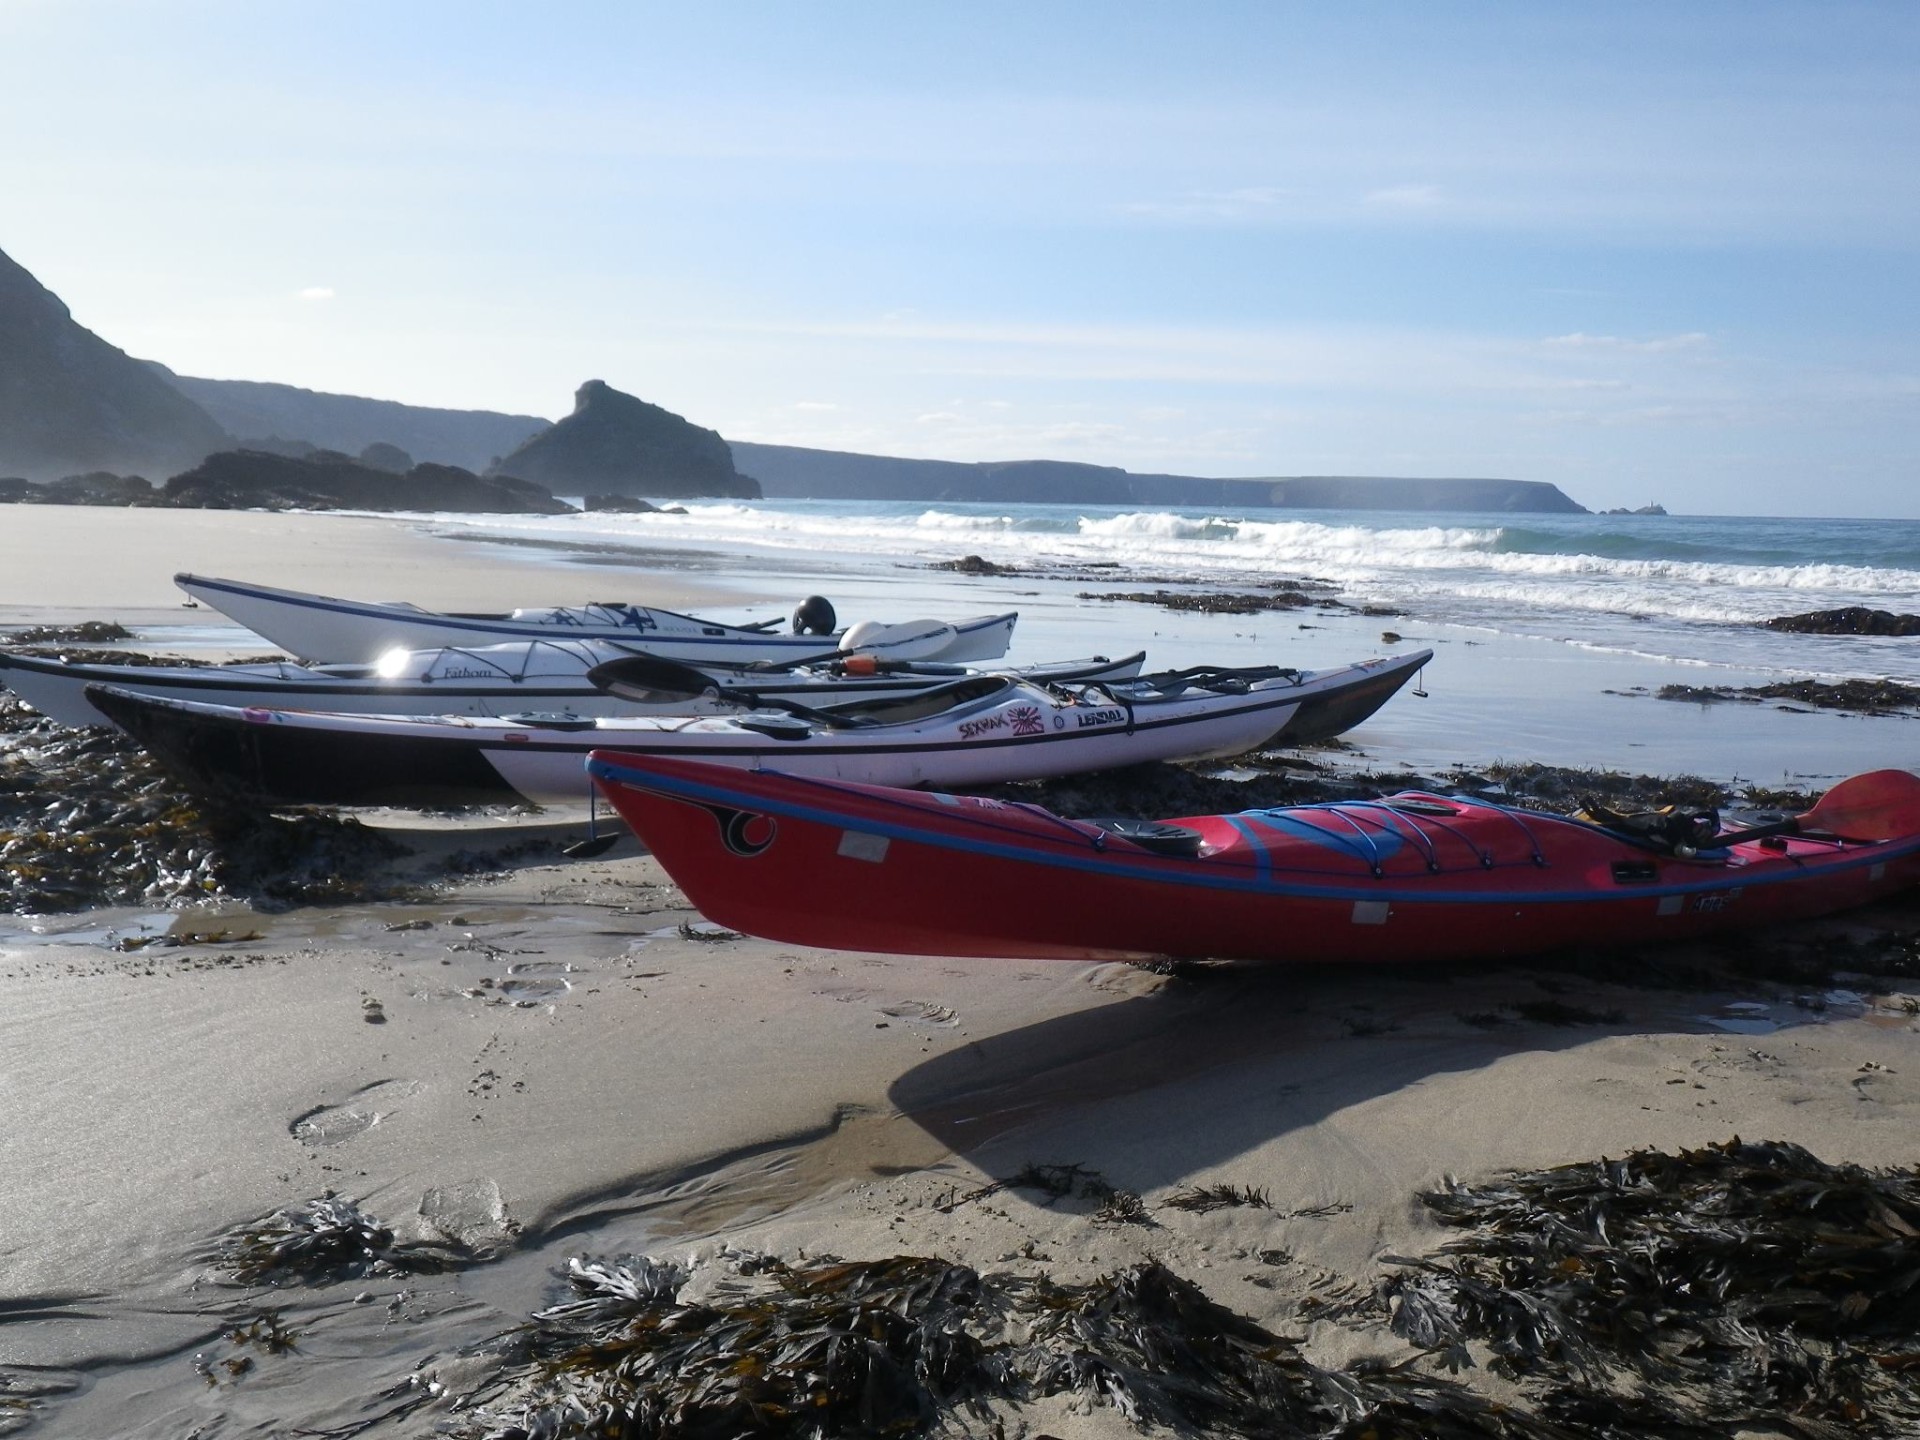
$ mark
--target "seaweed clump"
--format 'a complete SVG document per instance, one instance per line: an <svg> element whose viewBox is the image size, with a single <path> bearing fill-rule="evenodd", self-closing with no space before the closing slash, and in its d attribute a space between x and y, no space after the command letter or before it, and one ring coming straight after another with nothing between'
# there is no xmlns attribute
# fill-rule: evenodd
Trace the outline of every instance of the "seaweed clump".
<svg viewBox="0 0 1920 1440"><path fill-rule="evenodd" d="M73 644L98 645L131 640L135 637L130 630L116 622L104 621L87 621L76 625L62 626L31 626L14 628L4 632L4 643L11 647L30 647Z"/></svg>
<svg viewBox="0 0 1920 1440"><path fill-rule="evenodd" d="M1789 701L1819 709L1838 710L1877 716L1908 714L1920 709L1920 688L1885 679L1853 679L1832 683L1806 679L1749 687L1704 687L1676 684L1662 686L1656 693L1659 699L1707 704L1728 701L1759 703L1769 700Z"/></svg>
<svg viewBox="0 0 1920 1440"><path fill-rule="evenodd" d="M999 576L1014 575L1022 573L1015 567L991 561L978 554L970 553L957 559L931 562L927 568L964 574L988 576Z"/></svg>
<svg viewBox="0 0 1920 1440"><path fill-rule="evenodd" d="M1453 1184L1421 1198L1436 1219L1469 1232L1426 1259L1402 1259L1379 1293L1396 1332L1457 1368L1473 1364L1467 1341L1484 1342L1496 1371L1540 1387L1546 1414L1606 1432L1685 1437L1785 1424L1802 1434L1912 1435L1920 1425L1920 1181L1914 1170L1882 1171L1824 1163L1800 1146L1734 1141L1674 1155L1652 1152L1510 1175L1486 1185Z"/></svg>
<svg viewBox="0 0 1920 1440"><path fill-rule="evenodd" d="M107 905L235 896L290 903L392 898L405 893L385 872L403 848L359 822L311 813L285 817L184 796L161 768L117 731L57 727L8 697L0 697L0 910L46 913Z"/></svg>
<svg viewBox="0 0 1920 1440"><path fill-rule="evenodd" d="M1142 1198L1135 1192L1113 1186L1102 1174L1076 1163L1058 1164L1029 1164L1012 1176L989 1184L938 1205L943 1214L1011 1188L1038 1190L1053 1200L1078 1198L1096 1205L1089 1218L1103 1224L1139 1224L1150 1228L1155 1225Z"/></svg>
<svg viewBox="0 0 1920 1440"><path fill-rule="evenodd" d="M1486 775L1502 788L1509 803L1560 812L1571 811L1598 800L1615 807L1629 806L1650 808L1667 805L1695 808L1723 808L1730 803L1730 793L1724 786L1697 776L1654 777L1613 771L1552 766L1536 763L1496 762L1486 767Z"/></svg>
<svg viewBox="0 0 1920 1440"><path fill-rule="evenodd" d="M392 1230L349 1200L329 1194L275 1214L228 1237L219 1261L235 1281L243 1285L323 1283L364 1276L435 1272L446 1268L447 1254L433 1247L398 1243Z"/></svg>
<svg viewBox="0 0 1920 1440"><path fill-rule="evenodd" d="M1111 1406L1136 1424L1276 1440L1372 1435L1377 1440L1544 1439L1562 1433L1447 1381L1380 1364L1328 1372L1306 1361L1295 1344L1224 1308L1161 1265L1150 1263L1080 1286L989 1273L931 1258L902 1256L868 1262L822 1260L797 1267L759 1256L739 1272L763 1277L753 1290L736 1281L709 1303L681 1298L686 1272L648 1258L570 1262L564 1275L574 1298L540 1312L513 1339L506 1369L487 1394L462 1406L476 1416L466 1435L490 1440L694 1436L923 1436L967 1418L990 1426L995 1406L1059 1395Z"/></svg>
<svg viewBox="0 0 1920 1440"><path fill-rule="evenodd" d="M1195 1186L1186 1188L1170 1196L1166 1202L1169 1207L1200 1213L1231 1207L1248 1207L1272 1210L1271 1198L1264 1189L1223 1183L1209 1186Z"/></svg>
<svg viewBox="0 0 1920 1440"><path fill-rule="evenodd" d="M1099 593L1081 591L1076 598L1156 605L1170 610L1227 615L1249 615L1272 611L1290 610L1313 606L1344 609L1342 602L1322 597L1318 599L1302 590L1288 587L1262 593L1240 592L1188 592L1167 590Z"/></svg>

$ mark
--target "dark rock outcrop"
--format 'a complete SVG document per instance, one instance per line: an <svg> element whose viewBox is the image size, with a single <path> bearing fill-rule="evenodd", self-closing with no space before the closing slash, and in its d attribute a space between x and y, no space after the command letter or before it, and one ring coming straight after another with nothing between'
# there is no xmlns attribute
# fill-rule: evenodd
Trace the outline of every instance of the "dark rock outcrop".
<svg viewBox="0 0 1920 1440"><path fill-rule="evenodd" d="M176 508L354 509L384 511L440 511L474 513L572 513L572 508L536 484L507 477L482 477L457 467L420 463L401 476L328 451L301 459L242 449L209 456L199 467L171 478L154 503Z"/></svg>
<svg viewBox="0 0 1920 1440"><path fill-rule="evenodd" d="M1783 632L1835 635L1910 636L1920 634L1920 615L1902 614L1856 606L1773 618L1764 622L1766 628Z"/></svg>
<svg viewBox="0 0 1920 1440"><path fill-rule="evenodd" d="M363 448L358 458L361 464L395 474L405 474L413 468L415 463L413 457L398 447L381 441Z"/></svg>
<svg viewBox="0 0 1920 1440"><path fill-rule="evenodd" d="M211 416L139 362L75 322L67 306L10 258L0 253L0 473L47 481L80 471L167 473L192 464L232 442Z"/></svg>
<svg viewBox="0 0 1920 1440"><path fill-rule="evenodd" d="M481 471L551 423L542 417L477 410L455 410L315 391L284 384L181 376L156 364L153 370L174 389L196 402L250 449L276 450L299 442L357 455L376 443L394 446L419 459Z"/></svg>
<svg viewBox="0 0 1920 1440"><path fill-rule="evenodd" d="M93 472L41 483L17 479L0 480L0 503L11 503L123 507L153 504L157 491L141 476L121 476L106 472Z"/></svg>
<svg viewBox="0 0 1920 1440"><path fill-rule="evenodd" d="M927 568L962 574L984 576L1005 576L1019 573L1015 568L988 560L977 554L968 554L954 560L931 562Z"/></svg>
<svg viewBox="0 0 1920 1440"><path fill-rule="evenodd" d="M594 494L583 497L581 507L584 512L645 513L657 513L659 508L646 500L631 496Z"/></svg>
<svg viewBox="0 0 1920 1440"><path fill-rule="evenodd" d="M155 493L151 484L141 475L121 476L106 472L94 472L65 477L42 486L42 503L75 505L126 506L150 503Z"/></svg>
<svg viewBox="0 0 1920 1440"><path fill-rule="evenodd" d="M1116 468L1057 461L969 463L888 457L734 442L735 460L755 475L770 498L895 499L932 502L1041 503L1214 507L1229 510L1296 508L1535 513L1585 513L1585 509L1548 483L1494 479L1311 476L1282 478L1234 479L1135 473Z"/></svg>
<svg viewBox="0 0 1920 1440"><path fill-rule="evenodd" d="M759 484L735 470L732 452L717 432L694 426L681 417L593 379L579 388L573 413L526 442L487 472L534 481L556 493L675 497L760 498Z"/></svg>

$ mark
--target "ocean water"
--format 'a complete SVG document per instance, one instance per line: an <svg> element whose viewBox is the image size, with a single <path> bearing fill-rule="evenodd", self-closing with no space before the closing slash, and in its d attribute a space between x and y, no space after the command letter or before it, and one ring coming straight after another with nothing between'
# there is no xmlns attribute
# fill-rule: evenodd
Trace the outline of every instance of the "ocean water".
<svg viewBox="0 0 1920 1440"><path fill-rule="evenodd" d="M1109 570L1116 582L1181 581L1224 588L1251 587L1284 576L1331 580L1351 602L1397 606L1432 621L1667 658L1757 667L1920 680L1920 646L1824 637L1787 655L1780 636L1753 628L1769 617L1851 605L1920 611L1920 522L1709 517L1576 516L1304 511L1231 513L1048 505L1002 506L889 502L770 501L687 505L687 515L590 515L478 520L473 527L502 535L623 542L752 560L758 572L886 573L970 554L1031 572Z"/></svg>
<svg viewBox="0 0 1920 1440"><path fill-rule="evenodd" d="M620 568L695 567L739 590L742 611L761 619L813 591L833 599L843 621L1020 609L1013 659L1036 660L1147 648L1149 665L1284 663L1312 668L1423 644L1437 650L1428 674L1434 704L1397 700L1359 733L1387 763L1421 765L1527 759L1761 780L1837 776L1880 764L1920 766L1920 721L1811 714L1752 704L1689 705L1650 698L1664 684L1751 686L1787 679L1883 678L1920 685L1920 639L1779 635L1758 623L1772 617L1852 605L1920 613L1920 521L1381 512L1148 510L1085 506L766 501L685 504L686 514L420 517L431 529L514 543L531 563L588 551L601 567L592 598L614 598ZM1207 617L1092 597L1157 588L1246 591L1284 579L1321 580L1351 609ZM964 577L930 567L972 554L1014 570L1009 576ZM1360 617L1360 606L1391 607L1392 619Z"/></svg>

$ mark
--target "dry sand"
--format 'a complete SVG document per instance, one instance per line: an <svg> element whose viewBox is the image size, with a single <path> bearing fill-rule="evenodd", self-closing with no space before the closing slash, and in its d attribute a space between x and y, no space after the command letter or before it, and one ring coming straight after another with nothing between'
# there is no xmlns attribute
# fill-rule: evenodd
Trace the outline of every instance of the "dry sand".
<svg viewBox="0 0 1920 1440"><path fill-rule="evenodd" d="M1127 967L852 955L680 932L699 917L631 841L597 860L514 867L439 886L430 902L255 914L235 907L174 918L182 944L114 949L141 925L132 913L0 921L0 1434L13 1414L48 1435L434 1434L493 1363L482 1343L556 1298L555 1266L578 1253L935 1254L981 1267L1080 1280L1152 1257L1328 1363L1411 1351L1385 1330L1299 1317L1302 1298L1369 1288L1386 1253L1418 1253L1436 1241L1414 1195L1442 1178L1746 1137L1798 1141L1829 1161L1913 1164L1920 1121L1916 1023L1895 996L1823 997L1760 982L1738 992L1649 987L1645 972L1561 963L1438 970L1216 969L1170 978ZM382 521L205 513L22 510L34 533L8 528L0 619L123 618L123 607L165 609L172 570L191 567L347 594L394 590L432 604L492 603L507 560ZM222 1283L221 1236L333 1190L410 1237L456 1238L497 1258L459 1273L264 1292ZM1087 1198L983 1187L1034 1164L1077 1164L1142 1197L1151 1225L1102 1223ZM1139 1434L1116 1410L1051 1401L1010 1428L1073 1437ZM454 845L503 846L518 836L416 825L402 832L428 870ZM1272 1204L1191 1214L1165 1203L1184 1188L1214 1183L1261 1190ZM235 1342L229 1328L270 1308L299 1335L284 1355ZM513 601L575 595L568 573L512 565ZM1920 925L1910 903L1825 926L1854 934ZM410 1378L446 1387L420 1409L379 1424ZM77 539L113 560L77 574Z"/></svg>
<svg viewBox="0 0 1920 1440"><path fill-rule="evenodd" d="M171 577L180 571L357 598L407 600L429 609L474 610L573 604L609 598L673 607L762 601L750 585L735 586L683 571L612 569L587 557L451 539L435 534L429 523L347 515L93 507L0 505L0 625L63 624L86 619L116 620L129 626L219 623L220 617L189 609Z"/></svg>

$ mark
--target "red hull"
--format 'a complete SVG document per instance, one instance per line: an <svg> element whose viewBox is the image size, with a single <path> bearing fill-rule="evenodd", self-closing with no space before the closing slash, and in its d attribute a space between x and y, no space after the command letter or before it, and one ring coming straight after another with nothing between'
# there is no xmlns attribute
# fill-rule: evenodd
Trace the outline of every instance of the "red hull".
<svg viewBox="0 0 1920 1440"><path fill-rule="evenodd" d="M1203 840L1197 856L1163 855L1035 807L612 754L595 756L590 767L603 792L705 916L746 932L792 943L893 953L1087 959L1175 956L1307 961L1393 961L1517 955L1564 947L1675 940L1804 918L1860 905L1920 880L1920 779L1882 771L1849 783L1879 782L1870 833L1842 839L1805 835L1735 843L1685 859L1655 853L1588 824L1436 796L1176 819Z"/></svg>

